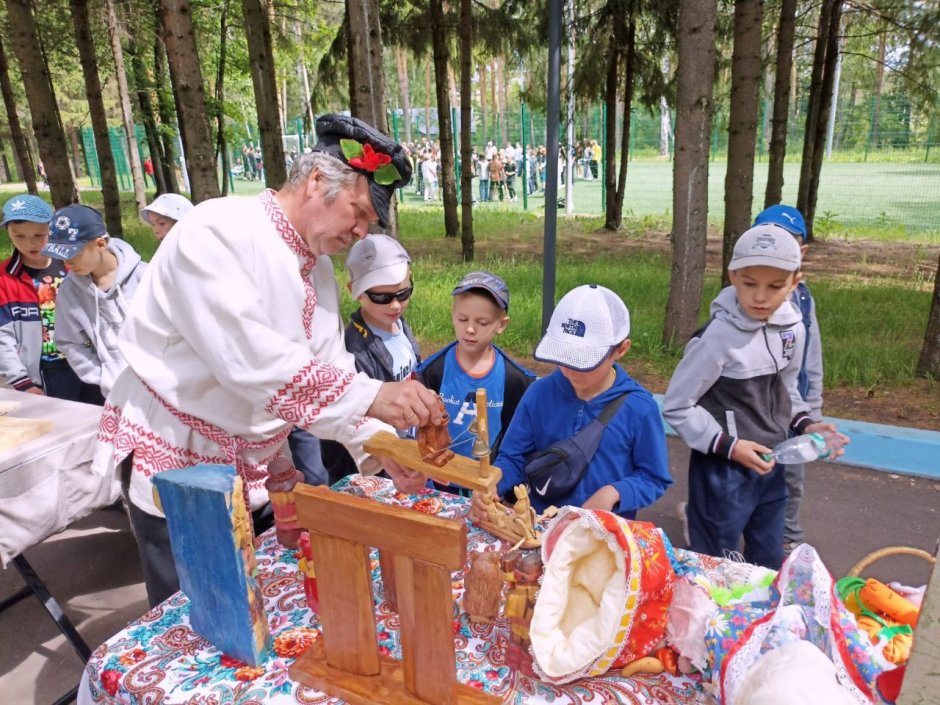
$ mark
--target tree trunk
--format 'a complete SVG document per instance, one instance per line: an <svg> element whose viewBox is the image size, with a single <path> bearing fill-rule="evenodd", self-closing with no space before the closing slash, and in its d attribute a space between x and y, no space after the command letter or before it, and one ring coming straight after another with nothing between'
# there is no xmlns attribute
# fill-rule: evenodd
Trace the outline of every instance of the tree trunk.
<svg viewBox="0 0 940 705"><path fill-rule="evenodd" d="M355 64L355 80L350 97L352 115L365 121L384 134L390 134L386 106L384 69L382 50L382 31L377 0L347 0L347 9L350 21L350 65ZM390 203L387 232L397 237L397 214L396 201L394 197Z"/></svg>
<svg viewBox="0 0 940 705"><path fill-rule="evenodd" d="M33 131L39 147L40 156L48 178L53 205L60 208L76 201L78 196L70 166L66 138L60 119L54 90L40 41L30 0L6 0L9 28L14 51L18 61L31 116Z"/></svg>
<svg viewBox="0 0 940 705"><path fill-rule="evenodd" d="M409 87L409 82L406 51L400 47L395 47L394 49L401 105L403 116L405 142L412 143L411 105Z"/></svg>
<svg viewBox="0 0 940 705"><path fill-rule="evenodd" d="M732 67L727 171L725 176L722 284L729 284L727 268L735 241L750 226L753 201L753 181L758 115L759 92L761 76L761 29L764 0L736 0L734 18L734 45L732 57Z"/></svg>
<svg viewBox="0 0 940 705"><path fill-rule="evenodd" d="M141 56L139 46L133 37L128 44L139 112L144 126L148 144L149 153L153 166L153 175L157 195L168 192L164 168L164 157L156 122L151 94L151 81Z"/></svg>
<svg viewBox="0 0 940 705"><path fill-rule="evenodd" d="M229 181L231 170L230 157L225 132L224 91L225 69L227 53L227 38L228 28L227 19L229 4L228 0L223 0L220 22L219 37L219 55L216 79L215 92L217 125L216 130L216 148L215 157L217 162L221 155L222 169L222 179L221 192L223 196L228 195Z"/></svg>
<svg viewBox="0 0 940 705"><path fill-rule="evenodd" d="M154 54L155 87L157 99L157 104L161 126L160 133L162 138L163 168L167 191L178 194L180 190L176 172L176 146L174 142L177 132L174 126L174 119L175 107L172 94L165 84L166 66L164 62L166 55L165 45L158 32L155 40Z"/></svg>
<svg viewBox="0 0 940 705"><path fill-rule="evenodd" d="M452 106L459 106L460 102L457 88L455 75L452 66L448 66L447 74L449 90L450 102Z"/></svg>
<svg viewBox="0 0 940 705"><path fill-rule="evenodd" d="M626 66L625 77L625 89L623 101L623 122L621 134L621 153L614 202L613 210L609 207L612 202L608 201L608 220L613 219L614 228L607 227L612 230L619 229L622 223L622 217L628 166L632 111L632 103L634 92L636 59L635 48L636 24L635 17L631 14L626 34L625 55ZM609 171L612 162L617 161L611 157L616 152L610 148L607 162Z"/></svg>
<svg viewBox="0 0 940 705"><path fill-rule="evenodd" d="M478 64L479 78L481 135L481 144L485 147L489 137L487 99L487 72L485 63Z"/></svg>
<svg viewBox="0 0 940 705"><path fill-rule="evenodd" d="M128 86L126 69L121 42L121 31L116 14L113 0L105 0L106 19L114 60L124 128L128 149L128 155L138 211L147 206L146 199L143 173L130 98L130 92Z"/></svg>
<svg viewBox="0 0 940 705"><path fill-rule="evenodd" d="M457 209L453 134L447 82L447 68L450 64L451 58L443 7L443 0L431 0L431 24L435 77L442 173L442 193L444 208L445 237L457 237L460 228Z"/></svg>
<svg viewBox="0 0 940 705"><path fill-rule="evenodd" d="M776 73L775 78L771 136L769 150L768 178L764 203L764 208L780 203L782 199L790 98L790 76L793 63L793 54L796 10L796 0L782 0L777 38Z"/></svg>
<svg viewBox="0 0 940 705"><path fill-rule="evenodd" d="M90 25L86 0L69 0L76 42L82 69L99 166L105 219L109 233L117 237L123 237L120 195L116 172L116 168L109 137L107 119L103 100L93 36Z"/></svg>
<svg viewBox="0 0 940 705"><path fill-rule="evenodd" d="M425 137L431 142L431 119L430 115L431 93L431 67L433 60L433 56L429 56L425 62L425 105L424 109L425 117Z"/></svg>
<svg viewBox="0 0 940 705"><path fill-rule="evenodd" d="M473 193L472 179L473 175L471 126L472 116L472 51L473 41L472 0L461 0L460 9L460 28L458 33L460 40L460 113L461 185L461 239L463 261L468 262L474 261L473 209L472 211ZM524 172L518 178L522 178L522 188L526 188Z"/></svg>
<svg viewBox="0 0 940 705"><path fill-rule="evenodd" d="M21 179L25 182L29 194L37 195L38 191L36 179L36 173L17 113L16 99L14 95L9 75L9 67L4 46L0 36L0 87L10 129L10 135Z"/></svg>
<svg viewBox="0 0 940 705"><path fill-rule="evenodd" d="M69 145L73 176L77 178L83 176L83 166L81 157L82 153L80 142L80 135L78 127L73 127L68 130Z"/></svg>
<svg viewBox="0 0 940 705"><path fill-rule="evenodd" d="M876 66L876 73L874 89L874 93L872 99L873 104L872 111L872 123L869 140L869 146L876 149L879 145L880 119L881 98L883 91L884 83L886 52L886 46L885 33L880 33L878 40L879 48Z"/></svg>
<svg viewBox="0 0 940 705"><path fill-rule="evenodd" d="M605 88L605 103L607 114L610 118L606 121L604 143L610 147L616 145L616 130L617 94L619 83L620 48L616 29L612 27L608 39L607 70ZM604 182L603 187L606 191L606 197L607 209L605 215L605 229L616 230L617 226L611 215L616 200L615 161L607 158L603 176ZM614 22L619 22L621 18L617 18Z"/></svg>
<svg viewBox="0 0 940 705"><path fill-rule="evenodd" d="M243 13L249 52L249 61L253 86L264 168L265 183L268 188L280 188L287 180L281 126L279 121L277 83L269 19L260 0L242 0Z"/></svg>
<svg viewBox="0 0 940 705"><path fill-rule="evenodd" d="M917 368L917 374L940 380L940 260L938 260L938 266L936 274L931 306L923 346Z"/></svg>
<svg viewBox="0 0 940 705"><path fill-rule="evenodd" d="M660 101L660 148L659 153L661 157L669 158L670 153L670 146L672 134L672 128L668 103L665 96L661 96ZM667 53L662 60L662 72L665 79L668 83L670 71L670 65L669 56Z"/></svg>
<svg viewBox="0 0 940 705"><path fill-rule="evenodd" d="M713 106L712 98L715 67L715 32L718 0L679 0L677 91L673 188L673 221L672 232L673 258L663 337L664 344L671 347L685 343L697 328L704 281L708 206L708 174L709 144Z"/></svg>
<svg viewBox="0 0 940 705"><path fill-rule="evenodd" d="M809 102L813 112L808 111L804 139L804 146L797 206L804 216L809 240L813 238L813 225L826 136L829 111L832 99L832 90L838 54L838 45L842 0L824 0L821 11L816 51L814 55L813 80L811 85ZM817 81L817 63L819 67Z"/></svg>
<svg viewBox="0 0 940 705"><path fill-rule="evenodd" d="M163 28L172 85L179 115L182 139L190 182L192 201L196 203L219 196L218 178L215 164L203 82L189 0L160 0L160 15Z"/></svg>
<svg viewBox="0 0 940 705"><path fill-rule="evenodd" d="M496 61L500 108L500 133L501 147L509 143L509 131L508 127L509 117L508 94L505 64L505 56L499 56Z"/></svg>

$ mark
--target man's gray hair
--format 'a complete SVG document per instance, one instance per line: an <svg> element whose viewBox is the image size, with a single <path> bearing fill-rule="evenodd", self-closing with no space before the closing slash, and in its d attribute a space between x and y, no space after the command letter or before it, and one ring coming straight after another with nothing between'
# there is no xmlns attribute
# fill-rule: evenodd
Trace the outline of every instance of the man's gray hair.
<svg viewBox="0 0 940 705"><path fill-rule="evenodd" d="M297 157L293 163L287 183L293 188L298 188L308 180L310 175L314 170L318 171L321 177L321 182L325 188L324 197L327 202L332 202L345 189L353 185L359 173L328 153L315 151L303 154Z"/></svg>

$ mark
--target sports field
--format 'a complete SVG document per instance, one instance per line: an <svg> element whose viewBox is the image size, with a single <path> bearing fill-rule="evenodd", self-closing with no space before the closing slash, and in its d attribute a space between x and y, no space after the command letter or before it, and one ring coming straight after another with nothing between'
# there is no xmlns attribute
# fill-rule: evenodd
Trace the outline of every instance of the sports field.
<svg viewBox="0 0 940 705"><path fill-rule="evenodd" d="M828 162L823 165L815 226L818 235L872 239L916 239L935 243L940 242L940 164ZM670 219L672 206L672 162L654 159L629 162L624 214ZM724 183L726 162L717 159L709 164L709 221L720 226L724 211ZM601 215L601 182L575 179L575 213L579 215ZM755 167L754 198L754 214L761 210L766 183L767 165L766 160ZM795 203L799 176L798 163L785 166L784 202ZM262 184L235 178L234 193L245 194L261 191ZM485 204L486 208L523 209L522 191L517 187L517 201ZM528 210L539 213L544 210L544 194L538 191L528 198ZM405 192L405 203L410 204L423 203L423 198L414 192L414 182ZM474 179L474 196L478 197L478 180ZM564 187L559 187L559 200L564 198Z"/></svg>

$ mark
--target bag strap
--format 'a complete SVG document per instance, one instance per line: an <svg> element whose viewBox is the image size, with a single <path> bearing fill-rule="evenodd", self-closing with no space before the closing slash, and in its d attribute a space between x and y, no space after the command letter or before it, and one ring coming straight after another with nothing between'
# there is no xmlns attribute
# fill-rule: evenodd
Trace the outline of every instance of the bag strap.
<svg viewBox="0 0 940 705"><path fill-rule="evenodd" d="M630 394L630 390L616 397L607 403L599 415L596 420L601 423L602 426L606 427L610 422L619 410L626 398Z"/></svg>

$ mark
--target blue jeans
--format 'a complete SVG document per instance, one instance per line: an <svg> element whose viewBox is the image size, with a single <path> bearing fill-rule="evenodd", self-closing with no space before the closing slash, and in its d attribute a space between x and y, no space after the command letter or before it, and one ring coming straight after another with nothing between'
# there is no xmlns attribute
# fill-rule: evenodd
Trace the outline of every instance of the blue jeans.
<svg viewBox="0 0 940 705"><path fill-rule="evenodd" d="M738 551L742 534L745 542L743 554L747 562L778 570L784 560L783 541L786 495L784 466L775 466L767 475L760 475L730 460L693 451L689 462L689 495L688 514L690 541L690 550L722 558L727 551Z"/></svg>
<svg viewBox="0 0 940 705"><path fill-rule="evenodd" d="M306 431L295 427L288 436L288 443L295 467L303 473L305 483L313 485L329 485L328 473L322 461L320 440Z"/></svg>
<svg viewBox="0 0 940 705"><path fill-rule="evenodd" d="M489 180L479 180L479 201L489 201Z"/></svg>

